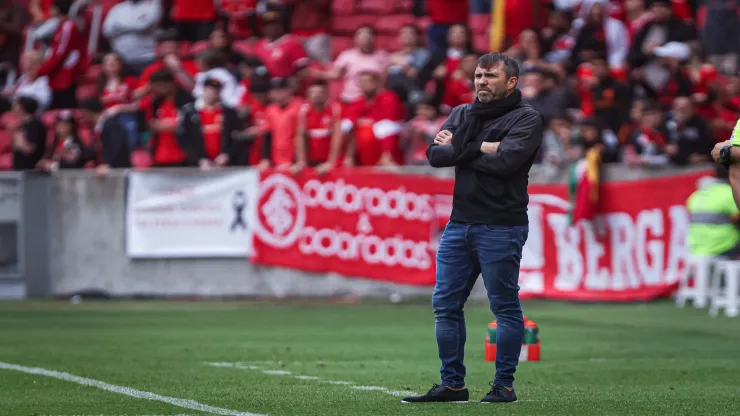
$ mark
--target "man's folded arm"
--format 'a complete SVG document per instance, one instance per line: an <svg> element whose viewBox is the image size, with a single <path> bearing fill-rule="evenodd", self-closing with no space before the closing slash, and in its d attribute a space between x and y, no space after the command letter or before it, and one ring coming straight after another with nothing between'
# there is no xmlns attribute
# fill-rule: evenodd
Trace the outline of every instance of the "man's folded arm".
<svg viewBox="0 0 740 416"><path fill-rule="evenodd" d="M465 164L466 167L480 172L494 174L501 176L509 176L521 168L537 150L541 144L543 131L542 118L538 113L533 112L525 115L516 121L515 125L501 142L496 153L492 154L485 154Z"/></svg>
<svg viewBox="0 0 740 416"><path fill-rule="evenodd" d="M426 154L431 166L434 167L449 167L454 166L455 155L454 154L454 149L452 145L438 145L432 142L427 149ZM454 108L442 126L440 131L448 130L454 134L457 127L462 123L464 115L463 112L463 106L459 106Z"/></svg>

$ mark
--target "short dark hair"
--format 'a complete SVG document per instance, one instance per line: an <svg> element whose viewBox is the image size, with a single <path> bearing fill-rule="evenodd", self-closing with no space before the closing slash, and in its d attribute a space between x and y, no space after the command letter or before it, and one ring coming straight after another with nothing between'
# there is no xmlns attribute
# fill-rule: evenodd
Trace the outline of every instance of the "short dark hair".
<svg viewBox="0 0 740 416"><path fill-rule="evenodd" d="M157 71L151 75L150 79L150 83L174 83L175 79L171 72L165 69Z"/></svg>
<svg viewBox="0 0 740 416"><path fill-rule="evenodd" d="M506 55L499 53L488 53L483 55L478 59L477 66L484 69L490 69L503 63L503 68L506 75L506 79L509 79L513 77L519 77L520 73L520 68L518 62L514 59Z"/></svg>
<svg viewBox="0 0 740 416"><path fill-rule="evenodd" d="M38 101L33 98L26 96L19 96L16 100L16 102L26 114L35 114L38 110L39 106Z"/></svg>
<svg viewBox="0 0 740 416"><path fill-rule="evenodd" d="M206 68L211 69L224 67L228 64L228 59L225 54L220 51L213 49L208 48L198 57L202 61Z"/></svg>
<svg viewBox="0 0 740 416"><path fill-rule="evenodd" d="M53 7L57 8L61 14L65 15L69 14L71 8L73 3L73 0L55 0L53 4Z"/></svg>

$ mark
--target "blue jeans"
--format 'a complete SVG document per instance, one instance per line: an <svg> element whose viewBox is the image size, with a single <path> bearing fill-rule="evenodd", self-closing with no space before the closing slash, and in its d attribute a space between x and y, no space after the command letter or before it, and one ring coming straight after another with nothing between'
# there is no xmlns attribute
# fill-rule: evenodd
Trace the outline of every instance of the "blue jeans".
<svg viewBox="0 0 740 416"><path fill-rule="evenodd" d="M519 290L518 281L522 250L528 236L528 226L498 226L460 223L450 221L442 236L437 255L436 283L432 300L435 316L436 335L441 362L441 384L456 389L465 385L464 349L466 340L466 328L463 307L480 273L487 290L490 307L497 320L497 350L495 383L512 387L524 334L523 317L518 294Z"/></svg>

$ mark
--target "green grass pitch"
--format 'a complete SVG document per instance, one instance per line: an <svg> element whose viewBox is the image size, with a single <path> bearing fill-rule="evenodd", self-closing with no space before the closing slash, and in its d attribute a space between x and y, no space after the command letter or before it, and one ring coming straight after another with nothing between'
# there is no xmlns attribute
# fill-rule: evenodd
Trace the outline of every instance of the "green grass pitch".
<svg viewBox="0 0 740 416"><path fill-rule="evenodd" d="M468 339L466 358L471 404L413 405L399 403L398 391L424 392L439 378L432 310L428 303L391 305L377 302L338 305L300 302L84 302L76 306L66 302L0 302L0 362L67 373L124 388L226 410L273 416L348 415L715 415L740 414L740 319L710 318L705 310L677 309L668 301L645 304L615 305L575 304L536 301L524 303L525 315L539 323L542 341L542 362L521 363L517 373L518 404L482 405L477 402L487 391L495 366L483 360L483 340L492 317L485 304L472 304L467 307ZM0 368L0 416L48 415L201 415L218 414L85 385L77 381Z"/></svg>

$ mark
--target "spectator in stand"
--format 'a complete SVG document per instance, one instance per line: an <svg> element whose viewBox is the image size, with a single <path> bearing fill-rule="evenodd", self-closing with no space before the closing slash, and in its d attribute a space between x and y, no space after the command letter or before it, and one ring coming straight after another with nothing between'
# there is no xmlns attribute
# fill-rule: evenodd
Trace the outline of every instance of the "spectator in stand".
<svg viewBox="0 0 740 416"><path fill-rule="evenodd" d="M124 0L113 7L107 15L102 28L103 35L109 40L112 48L121 58L131 73L139 75L156 60L156 47L155 30L162 16L160 0Z"/></svg>
<svg viewBox="0 0 740 416"><path fill-rule="evenodd" d="M388 87L400 96L403 101L407 101L416 102L421 96L423 88L418 81L419 74L423 69L427 63L430 57L429 51L425 49L421 43L421 31L414 25L406 25L400 30L398 38L400 50L394 53L389 57L388 76Z"/></svg>
<svg viewBox="0 0 740 416"><path fill-rule="evenodd" d="M194 102L186 105L181 109L178 130L178 142L183 143L191 143L201 169L209 169L213 167L224 167L230 165L230 156L233 152L233 143L242 130L240 121L236 111L222 104L221 97L223 85L217 78L209 78L204 81L203 95Z"/></svg>
<svg viewBox="0 0 740 416"><path fill-rule="evenodd" d="M262 145L262 159L259 165L261 170L274 166L282 170L288 169L293 165L295 158L295 143L297 132L297 126L298 114L303 102L294 97L292 80L284 78L273 78L272 83L272 88L270 92L270 98L271 104L264 110L264 118L263 131L265 135Z"/></svg>
<svg viewBox="0 0 740 416"><path fill-rule="evenodd" d="M217 52L221 54L225 57L227 64L227 69L232 73L237 74L238 67L245 58L242 54L233 49L233 43L231 35L228 31L225 24L219 22L209 37L209 50Z"/></svg>
<svg viewBox="0 0 740 416"><path fill-rule="evenodd" d="M549 15L548 24L541 32L541 38L543 56L546 62L553 64L562 64L566 63L570 55L573 46L575 42L574 36L570 33L573 19L572 12L565 10L552 10Z"/></svg>
<svg viewBox="0 0 740 416"><path fill-rule="evenodd" d="M367 71L360 74L359 78L362 96L346 108L346 124L351 123L354 140L355 155L352 155L361 166L395 166L403 163L403 156L401 148L400 139L403 123L406 118L403 104L395 93L382 88L381 73Z"/></svg>
<svg viewBox="0 0 740 416"><path fill-rule="evenodd" d="M629 118L631 95L629 87L613 78L610 72L607 60L603 57L599 57L590 61L592 70L594 75L591 79L590 96L592 100L593 112L593 117L597 119L601 125L615 133L618 132L624 120Z"/></svg>
<svg viewBox="0 0 740 416"><path fill-rule="evenodd" d="M258 58L251 56L246 56L239 66L239 71L241 79L239 85L237 94L239 95L240 99L245 94L249 92L252 80L256 78L262 78L269 81L269 73L263 62Z"/></svg>
<svg viewBox="0 0 740 416"><path fill-rule="evenodd" d="M589 149L595 146L600 147L602 163L615 163L619 161L620 155L619 143L616 137L613 133L603 130L599 121L593 118L587 118L580 122L578 127L572 144L576 146L578 150L573 150L567 157L572 157L577 155L579 159L584 156Z"/></svg>
<svg viewBox="0 0 740 416"><path fill-rule="evenodd" d="M571 164L577 161L584 156L584 150L574 139L574 134L571 120L563 111L550 118L547 128L544 132L542 146L539 153L540 161L545 164L556 166L563 166Z"/></svg>
<svg viewBox="0 0 740 416"><path fill-rule="evenodd" d="M207 40L213 30L217 17L216 7L213 0L172 0L171 18L174 23L180 41L195 42Z"/></svg>
<svg viewBox="0 0 740 416"><path fill-rule="evenodd" d="M736 74L738 67L738 60L740 56L740 4L736 1L705 0L697 2L699 6L697 24L701 32L701 36L708 53L710 62L727 74Z"/></svg>
<svg viewBox="0 0 740 416"><path fill-rule="evenodd" d="M49 105L51 101L52 92L48 84L48 76L38 77L37 72L43 62L43 58L40 51L30 50L23 53L21 60L21 68L22 74L14 85L0 94L0 114L10 110L13 98L24 96L32 98L37 102L39 113L44 112Z"/></svg>
<svg viewBox="0 0 740 416"><path fill-rule="evenodd" d="M472 45L472 38L469 30L466 25L456 24L451 26L447 32L447 49L436 49L433 53L427 64L419 75L421 85L423 89L429 80L434 80L440 81L445 79L454 72L464 56L475 52Z"/></svg>
<svg viewBox="0 0 740 416"><path fill-rule="evenodd" d="M710 162L710 154L715 144L708 125L706 121L695 113L694 105L689 97L677 97L673 103L673 107L666 120L664 129L667 133L668 143L666 147L666 152L670 157L671 163L678 165L706 163Z"/></svg>
<svg viewBox="0 0 740 416"><path fill-rule="evenodd" d="M193 95L196 100L204 96L205 90L205 81L211 79L215 79L219 81L221 86L221 103L226 106L233 109L238 106L240 98L238 81L227 68L227 57L221 51L212 49L202 53L198 60L200 71L195 78L195 86L193 90Z"/></svg>
<svg viewBox="0 0 740 416"><path fill-rule="evenodd" d="M625 67L627 56L629 52L629 35L624 23L608 15L608 0L584 0L580 8L580 17L573 23L573 27L578 33L572 52L572 56L578 56L583 44L587 40L595 39L604 43L606 49L602 52L607 57L609 68L618 69Z"/></svg>
<svg viewBox="0 0 740 416"><path fill-rule="evenodd" d="M331 7L332 0L282 0L286 4L291 4L293 8L292 12L291 33L304 39L304 45L306 53L312 60L327 64L331 62L332 55L331 38L329 34L331 27L332 12Z"/></svg>
<svg viewBox="0 0 740 416"><path fill-rule="evenodd" d="M251 36L256 36L258 32L258 21L256 12L257 4L257 0L214 0L218 13L228 22L226 26L227 31L236 38L247 38Z"/></svg>
<svg viewBox="0 0 740 416"><path fill-rule="evenodd" d="M10 74L10 69L17 67L19 57L23 48L23 32L25 27L29 20L29 14L21 3L10 0L5 0L0 5L0 65L8 64L6 74ZM4 85L0 78L0 90Z"/></svg>
<svg viewBox="0 0 740 416"><path fill-rule="evenodd" d="M97 168L98 174L106 174L110 168L127 168L131 167L131 154L135 148L131 147L128 133L125 126L120 120L120 116L103 117L103 107L102 102L98 99L91 99L82 103L82 106L84 118L90 125L94 126L94 136L93 143L97 143L100 147L98 156L100 163Z"/></svg>
<svg viewBox="0 0 740 416"><path fill-rule="evenodd" d="M450 39L448 31L455 25L466 25L469 17L468 2L456 0L426 0L426 11L432 23L427 32L428 38L428 47L433 53L443 51L453 46L448 43Z"/></svg>
<svg viewBox="0 0 740 416"><path fill-rule="evenodd" d="M644 106L639 128L635 129L630 133L625 150L624 160L628 165L637 167L644 166L661 166L668 163L669 157L666 153L666 147L668 143L666 133L663 129L662 123L663 115L658 103L654 102L646 102Z"/></svg>
<svg viewBox="0 0 740 416"><path fill-rule="evenodd" d="M241 119L246 120L247 128L243 135L239 136L234 147L235 150L232 159L233 164L239 166L257 166L262 160L264 137L264 132L268 131L266 120L265 110L269 104L270 86L270 79L263 76L255 76L249 84L249 89L242 95L238 109Z"/></svg>
<svg viewBox="0 0 740 416"><path fill-rule="evenodd" d="M553 76L542 70L533 69L524 73L521 78L521 90L523 98L527 100L534 109L538 111L546 123L557 114L563 112L567 105L567 96L562 88L557 88L550 82L546 82L546 78Z"/></svg>
<svg viewBox="0 0 740 416"><path fill-rule="evenodd" d="M642 86L644 87L651 98L657 98L662 105L666 109L670 108L675 98L681 96L691 96L693 91L692 83L685 64L690 56L690 49L686 44L675 42L670 42L662 46L658 47L653 50L654 56L660 60L655 63L660 65L645 70Z"/></svg>
<svg viewBox="0 0 740 416"><path fill-rule="evenodd" d="M426 96L416 105L416 116L407 122L406 122L402 137L402 147L405 152L405 165L429 165L428 159L426 155L427 148L434 142L434 138L440 130L446 118L442 117L435 97L431 96Z"/></svg>
<svg viewBox="0 0 740 416"><path fill-rule="evenodd" d="M116 117L127 133L129 138L129 147L133 149L139 145L139 125L137 119L138 105L134 103L134 92L138 82L136 78L124 76L124 65L119 55L110 52L103 57L102 68L98 83L97 95L103 104L105 118L111 118Z"/></svg>
<svg viewBox="0 0 740 416"><path fill-rule="evenodd" d="M38 105L33 98L25 97L20 97L13 103L13 110L21 123L17 130L13 134L13 169L18 171L35 169L38 163L43 157L46 151L46 128L37 115Z"/></svg>
<svg viewBox="0 0 740 416"><path fill-rule="evenodd" d="M286 78L292 76L298 68L305 67L309 60L302 44L294 35L285 32L285 28L279 13L273 10L270 10L262 15L264 38L260 39L254 47L254 55L262 61L268 69L271 77Z"/></svg>
<svg viewBox="0 0 740 416"><path fill-rule="evenodd" d="M67 17L72 3L72 0L55 0L51 9L53 17L60 19L60 24L54 35L50 51L47 58L37 72L36 77L49 76L49 85L52 91L52 98L50 109L77 108L76 91L79 79L84 72L86 59L87 40L80 31L75 21Z"/></svg>
<svg viewBox="0 0 740 416"><path fill-rule="evenodd" d="M199 71L198 65L194 62L190 60L181 60L178 56L178 48L177 35L174 30L160 32L157 37L158 39L157 51L158 59L152 64L145 69L139 79L139 85L134 94L134 98L140 98L150 93L150 77L155 73L165 69L171 72L175 79L179 87L188 91L192 91L194 85L194 78Z"/></svg>
<svg viewBox="0 0 740 416"><path fill-rule="evenodd" d="M296 137L296 163L293 168L293 172L298 172L308 166L316 167L318 172L322 174L330 171L341 162L340 157L343 141L343 135L341 124L342 109L340 104L331 100L329 96L329 88L327 83L323 81L316 81L307 89L307 102L301 106L298 116L298 125Z"/></svg>
<svg viewBox="0 0 740 416"><path fill-rule="evenodd" d="M152 165L159 167L170 167L197 166L199 159L190 143L186 144L179 142L176 133L179 109L193 100L191 96L177 85L171 72L164 69L152 75L150 80L152 95L140 100L140 108L144 113L149 126L151 137L149 144L152 157Z"/></svg>
<svg viewBox="0 0 740 416"><path fill-rule="evenodd" d="M644 27L652 21L653 17L652 12L646 9L645 0L625 0L625 22L631 39L634 39L637 33Z"/></svg>
<svg viewBox="0 0 740 416"><path fill-rule="evenodd" d="M670 0L651 0L651 4L650 11L652 15L652 20L636 33L628 57L629 65L634 68L641 67L651 62L654 57L654 50L658 47L670 42L680 42L684 43L696 39L696 34L694 28L674 16Z"/></svg>
<svg viewBox="0 0 740 416"><path fill-rule="evenodd" d="M543 54L542 41L539 33L536 29L528 28L519 33L518 42L506 51L505 54L514 58L518 61L520 67L523 72L529 71L537 68L541 63L541 59Z"/></svg>
<svg viewBox="0 0 740 416"><path fill-rule="evenodd" d="M474 75L479 55L475 53L470 53L465 55L456 69L452 72L450 76L444 79L436 81L436 88L435 99L441 103L441 109L446 115L455 107L459 105L471 103L475 100L475 94L473 82Z"/></svg>
<svg viewBox="0 0 740 416"><path fill-rule="evenodd" d="M37 166L40 170L47 172L55 172L61 169L81 169L90 161L94 159L91 151L87 149L80 138L77 122L73 114L70 110L66 110L59 113L55 121L54 130L54 139L52 145L51 153L39 162Z"/></svg>
<svg viewBox="0 0 740 416"><path fill-rule="evenodd" d="M362 96L362 92L359 83L360 74L366 72L385 73L388 63L388 56L387 51L377 50L375 46L375 29L369 26L364 26L357 29L354 36L354 47L344 51L339 55L328 72L324 73L323 76L330 80L343 79L344 83L340 98L346 104L353 103Z"/></svg>

